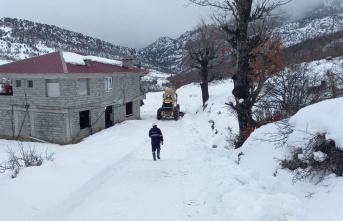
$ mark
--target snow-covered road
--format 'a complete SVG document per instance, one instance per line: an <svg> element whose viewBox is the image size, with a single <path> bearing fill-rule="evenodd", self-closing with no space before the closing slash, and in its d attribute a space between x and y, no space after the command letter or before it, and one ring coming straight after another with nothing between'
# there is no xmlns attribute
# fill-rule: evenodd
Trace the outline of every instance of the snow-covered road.
<svg viewBox="0 0 343 221"><path fill-rule="evenodd" d="M272 143L263 141L267 133L276 130L275 125L267 125L255 131L243 146L236 150L229 146L230 131L237 131L237 121L226 107L227 95L232 89L232 82L228 81L212 85L208 105L204 110L201 106L200 89L198 85L189 85L179 91L181 110L186 112L184 118L177 121L172 120L156 121L156 112L161 102L161 93L149 93L141 110L141 120L125 121L103 131L96 133L77 144L63 146L38 143L23 143L23 145L33 147L40 152L55 152L55 161L45 163L39 167L23 168L15 179L11 179L11 171L0 175L0 221L162 221L304 221L308 220L321 221L329 217L334 221L342 220L339 211L341 204L328 202L339 202L343 180L332 177L322 185L314 185L307 182L292 184L292 174L285 170L281 170L277 159L284 155L283 150L275 148ZM154 122L163 131L164 141L161 153L161 160L153 161L148 132ZM0 140L0 162L5 161L7 148L17 149L19 144L15 141ZM327 183L333 182L337 188L332 187L328 193ZM317 193L311 198L307 198L308 192Z"/></svg>
<svg viewBox="0 0 343 221"><path fill-rule="evenodd" d="M48 208L32 220L63 220L67 221L76 220L97 220L101 217L105 217L109 220L124 220L128 221L147 220L163 220L172 221L192 219L197 213L196 208L187 208L190 207L199 207L200 200L197 198L202 194L195 191L200 189L194 186L200 185L197 181L195 170L188 161L187 142L187 134L192 132L191 130L185 131L183 122L167 121L159 124L165 137L165 143L162 147L161 160L153 161L150 148L150 142L147 136L148 128L145 121L141 122L137 121L135 129L129 132L133 140L135 140L135 146L119 159L115 160L88 180L83 186L61 202ZM116 136L125 136L128 132L127 130L116 131ZM114 146L110 141L107 145L104 141L102 145Z"/></svg>
<svg viewBox="0 0 343 221"><path fill-rule="evenodd" d="M45 166L38 168L28 168L22 171L17 179L4 181L11 190L19 179L29 179L25 186L28 189L17 192L23 198L27 200L27 204L20 204L22 213L16 213L17 209L7 210L1 213L7 217L6 221L18 220L37 221L77 221L115 220L128 221L147 220L151 221L158 220L171 221L202 220L202 212L206 206L206 201L202 198L204 187L199 177L199 170L190 162L195 146L205 145L197 131L191 115L186 116L178 121L172 120L156 121L156 113L159 103L160 93L154 93L142 108L142 120L127 121L89 137L79 144L60 147L56 145L49 146L49 150L56 153L54 163L46 162ZM150 140L147 133L155 121L163 133L165 141L161 151L161 160L153 161ZM46 144L34 144L35 148L40 149L47 148ZM38 183L30 179L30 175L43 181ZM6 184L4 188L0 189L0 193L6 191ZM30 200L33 196L37 196L37 200ZM14 142L9 145L16 149Z"/></svg>

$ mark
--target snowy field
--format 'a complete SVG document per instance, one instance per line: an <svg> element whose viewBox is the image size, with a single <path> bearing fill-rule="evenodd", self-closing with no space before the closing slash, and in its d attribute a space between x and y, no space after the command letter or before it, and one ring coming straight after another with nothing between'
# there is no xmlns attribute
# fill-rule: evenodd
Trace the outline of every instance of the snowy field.
<svg viewBox="0 0 343 221"><path fill-rule="evenodd" d="M158 71L151 69L150 68L148 74L147 74L141 79L144 83L144 81L149 82L149 81L151 82L155 80L157 81L156 84L156 86L160 88L164 86L161 85L170 82L166 79L171 76L173 75L171 74L170 74Z"/></svg>
<svg viewBox="0 0 343 221"><path fill-rule="evenodd" d="M11 179L11 172L0 174L0 220L9 221L160 221L305 221L343 221L343 179L331 175L321 183L301 182L292 184L292 174L288 171L280 169L276 158L281 158L286 154L286 150L275 148L272 142L261 141L267 134L276 130L274 124L266 125L254 132L242 148L235 150L226 141L230 135L228 127L237 132L237 123L235 118L228 110L225 104L229 99L232 89L232 82L227 81L209 85L210 99L206 109L202 109L201 93L199 85L187 85L177 91L181 109L186 115L178 121L170 120L156 121L156 112L161 104L161 92L148 93L141 110L141 120L126 121L88 137L78 144L63 146L38 143L23 143L25 147L30 146L42 152L55 152L55 161L45 162L42 166L22 169L16 179ZM335 139L341 139L343 130L342 126L343 98L326 101L302 110L290 120L298 132L293 134L290 142L296 142L306 135L299 133L304 127L311 128L311 132L326 131ZM162 132L165 140L161 152L161 160L153 161L148 134L149 129L155 121ZM0 162L7 159L6 152L7 148L18 149L18 142L12 141L0 140ZM245 154L238 158L240 152Z"/></svg>

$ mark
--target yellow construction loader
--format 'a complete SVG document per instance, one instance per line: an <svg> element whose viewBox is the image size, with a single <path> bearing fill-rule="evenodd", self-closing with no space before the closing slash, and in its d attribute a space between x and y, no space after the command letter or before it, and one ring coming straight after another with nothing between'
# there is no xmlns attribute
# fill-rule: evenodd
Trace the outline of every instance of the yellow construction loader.
<svg viewBox="0 0 343 221"><path fill-rule="evenodd" d="M157 120L165 119L169 118L170 119L178 120L181 115L181 118L184 114L184 113L180 111L180 106L181 105L177 104L177 95L175 91L176 90L169 89L167 90L165 90L163 94L163 100L162 107L157 110Z"/></svg>

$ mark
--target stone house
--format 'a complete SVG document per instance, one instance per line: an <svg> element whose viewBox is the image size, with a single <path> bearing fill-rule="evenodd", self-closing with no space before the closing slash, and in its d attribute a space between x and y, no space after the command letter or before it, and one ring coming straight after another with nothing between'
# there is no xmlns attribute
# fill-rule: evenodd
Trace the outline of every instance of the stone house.
<svg viewBox="0 0 343 221"><path fill-rule="evenodd" d="M0 138L5 139L42 141L63 144L75 143L92 134L122 121L140 118L140 105L145 96L141 89L140 82L141 77L146 74L146 70L134 67L131 59L125 59L121 62L93 56L87 56L80 53L62 52L60 51L2 65L0 65Z"/></svg>

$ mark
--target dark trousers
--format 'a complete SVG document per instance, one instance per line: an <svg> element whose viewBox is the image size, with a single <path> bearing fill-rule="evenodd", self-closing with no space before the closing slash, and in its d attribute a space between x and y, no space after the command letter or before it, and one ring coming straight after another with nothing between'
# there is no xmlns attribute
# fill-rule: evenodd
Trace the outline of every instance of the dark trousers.
<svg viewBox="0 0 343 221"><path fill-rule="evenodd" d="M160 142L157 143L155 142L150 143L152 144L152 152L156 152L157 149L160 149Z"/></svg>

